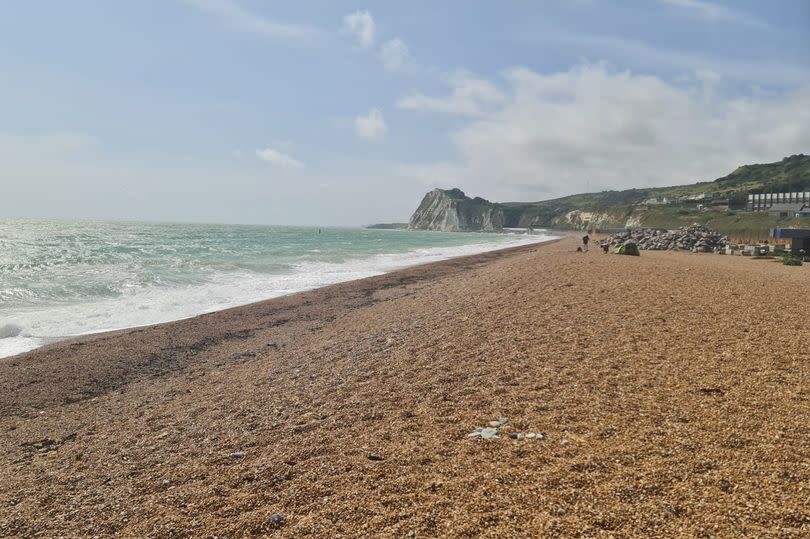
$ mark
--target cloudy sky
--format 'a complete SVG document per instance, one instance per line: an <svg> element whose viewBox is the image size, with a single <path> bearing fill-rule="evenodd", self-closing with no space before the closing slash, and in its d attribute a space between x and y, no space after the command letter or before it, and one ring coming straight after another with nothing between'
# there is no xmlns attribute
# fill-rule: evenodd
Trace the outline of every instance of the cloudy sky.
<svg viewBox="0 0 810 539"><path fill-rule="evenodd" d="M0 4L0 217L41 217L285 224L350 225L407 219L427 189L454 186L495 201L540 200L583 191L672 184L714 179L745 163L771 161L810 150L810 7L808 0L749 1L692 0L392 1L148 0L18 0Z"/></svg>

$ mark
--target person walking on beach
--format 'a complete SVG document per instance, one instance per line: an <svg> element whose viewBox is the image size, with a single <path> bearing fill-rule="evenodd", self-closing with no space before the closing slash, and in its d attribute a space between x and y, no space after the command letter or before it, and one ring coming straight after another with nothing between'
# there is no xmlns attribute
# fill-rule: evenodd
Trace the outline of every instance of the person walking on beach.
<svg viewBox="0 0 810 539"><path fill-rule="evenodd" d="M581 249L585 252L588 252L588 246L590 239L588 234L586 233L587 234L582 237L583 249Z"/></svg>

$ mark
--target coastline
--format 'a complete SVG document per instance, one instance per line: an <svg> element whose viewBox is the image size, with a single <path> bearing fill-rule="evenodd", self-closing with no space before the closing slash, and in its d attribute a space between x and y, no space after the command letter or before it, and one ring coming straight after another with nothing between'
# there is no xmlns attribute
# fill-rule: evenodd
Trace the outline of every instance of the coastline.
<svg viewBox="0 0 810 539"><path fill-rule="evenodd" d="M0 508L0 535L201 536L237 537L246 535L371 537L378 536L564 536L614 533L634 537L693 535L700 533L801 536L810 526L803 488L810 451L806 438L810 355L794 343L810 341L805 307L795 300L808 290L807 267L793 268L738 257L645 251L640 258L575 252L576 238L563 239L441 261L164 324L81 337L0 361ZM498 440L468 439L471 430L501 416L510 418ZM508 432L545 432L543 441L511 440Z"/></svg>
<svg viewBox="0 0 810 539"><path fill-rule="evenodd" d="M222 334L221 341L239 340L243 332L257 329L233 321L253 317L270 318L269 327L283 326L289 322L289 318L275 317L276 314L308 306L317 311L319 304L361 294L366 295L379 288L388 288L407 282L417 282L446 277L458 272L525 250L530 250L559 242L562 237L549 240L487 251L407 267L378 275L333 284L170 321L65 337L26 352L0 359L0 392L7 395L13 391L14 385L3 368L7 363L13 367L21 366L30 375L31 370L37 370L37 382L27 381L19 383L27 387L34 385L38 388L35 393L48 394L54 391L44 389L60 385L60 394L66 394L63 404L82 399L90 390L78 390L88 384L84 379L73 382L71 390L64 387L70 378L64 375L88 372L83 355L87 348L106 349L112 343L125 349L126 357L105 361L104 365L95 365L105 373L102 380L96 374L92 376L99 392L117 388L142 375L141 368L154 376L177 367L177 350L186 347L193 351L201 347L200 341L205 341L205 347L212 345L210 335ZM155 357L167 352L162 343L171 343L169 353L173 361L157 361L162 367L156 367ZM35 408L59 403L55 401L44 401L33 404ZM0 415L12 412L0 405ZM342 305L328 305L332 309L342 309ZM132 355L140 355L142 360L132 360ZM147 345L133 349L132 343ZM196 339L196 335L206 335L201 339ZM118 344L124 339L125 345Z"/></svg>
<svg viewBox="0 0 810 539"><path fill-rule="evenodd" d="M283 270L263 271L260 267L251 271L232 268L228 271L208 270L204 277L191 284L182 282L189 276L167 276L169 280L180 278L174 286L163 287L123 285L118 295L75 298L67 303L20 305L16 313L13 305L0 310L0 360L33 350L49 343L94 334L148 326L191 318L200 315L334 284L382 274L421 264L543 241L557 236L550 234L533 235L503 234L495 242L491 233L489 238L460 244L438 245L429 241L423 246L416 244L405 250L392 246L391 252L379 252L375 249L363 256L351 256L333 261L327 254L322 261L310 253L321 253L323 246L317 245L296 256L280 255L278 264ZM60 275L60 279L69 281L70 276ZM245 253L248 260L256 253ZM113 289L121 283L109 284ZM34 283L34 298L38 294ZM74 277L81 282L83 275ZM145 280L156 278L150 275Z"/></svg>

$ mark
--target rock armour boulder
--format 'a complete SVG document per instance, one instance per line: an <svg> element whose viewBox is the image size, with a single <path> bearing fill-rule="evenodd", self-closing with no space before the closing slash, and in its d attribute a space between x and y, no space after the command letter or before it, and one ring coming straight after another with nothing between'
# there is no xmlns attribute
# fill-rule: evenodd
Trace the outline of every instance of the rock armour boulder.
<svg viewBox="0 0 810 539"><path fill-rule="evenodd" d="M701 225L693 225L688 227L681 227L675 230L666 230L647 228L612 234L606 241L611 245L622 245L629 241L634 241L640 250L675 250L682 249L697 252L722 252L729 243L728 238Z"/></svg>

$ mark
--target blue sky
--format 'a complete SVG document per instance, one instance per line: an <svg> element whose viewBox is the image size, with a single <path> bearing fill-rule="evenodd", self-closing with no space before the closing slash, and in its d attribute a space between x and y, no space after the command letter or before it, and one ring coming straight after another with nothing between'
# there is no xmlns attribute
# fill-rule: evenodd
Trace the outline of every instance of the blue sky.
<svg viewBox="0 0 810 539"><path fill-rule="evenodd" d="M31 0L0 5L0 181L5 195L0 200L0 217L44 217L295 224L355 224L406 219L427 189L454 186L494 200L538 200L582 191L680 183L717 178L743 163L769 161L810 148L810 2L799 0L725 2L702 0L482 2L478 1L345 2L341 1L169 0L59 2Z"/></svg>

